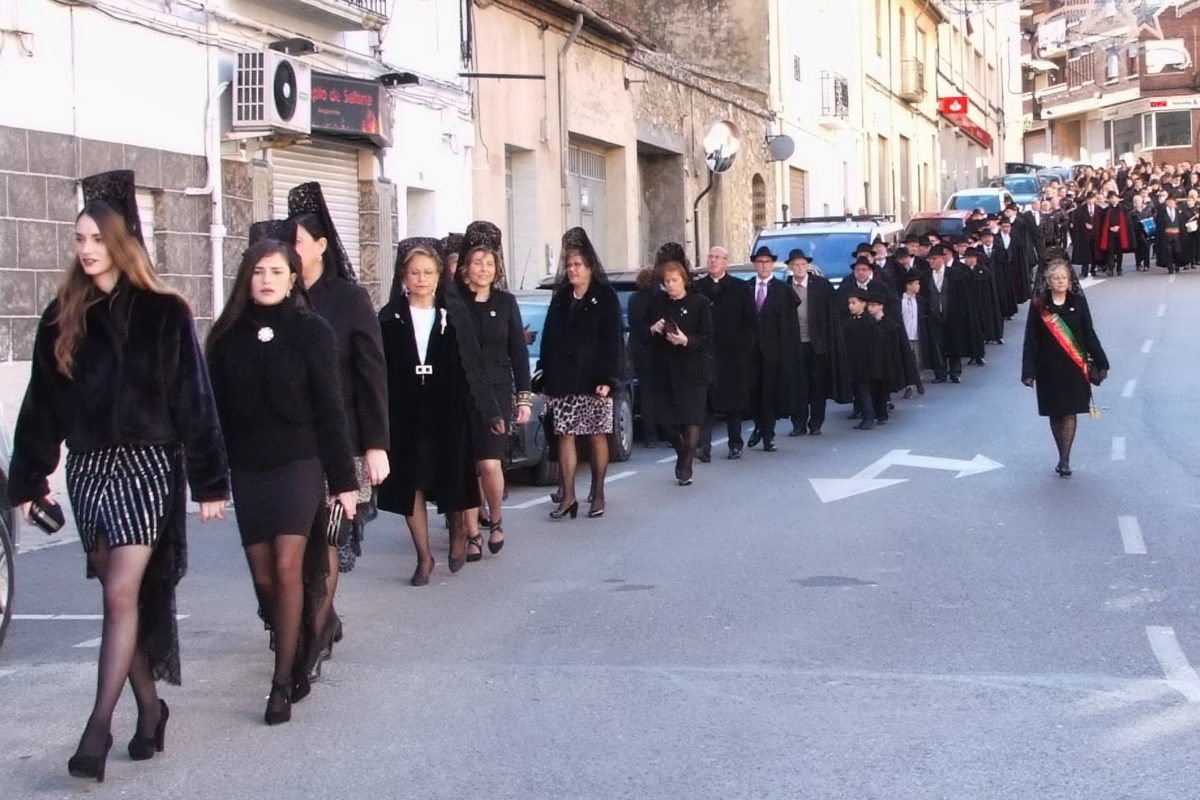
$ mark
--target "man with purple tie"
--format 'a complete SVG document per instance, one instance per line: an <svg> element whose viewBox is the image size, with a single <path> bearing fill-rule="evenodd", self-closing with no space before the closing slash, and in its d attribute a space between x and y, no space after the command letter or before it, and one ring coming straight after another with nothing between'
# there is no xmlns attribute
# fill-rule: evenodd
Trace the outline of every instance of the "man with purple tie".
<svg viewBox="0 0 1200 800"><path fill-rule="evenodd" d="M758 317L758 329L755 345L750 352L749 365L751 408L756 426L746 444L752 448L762 441L764 452L774 452L778 447L774 444L776 421L781 416L789 416L797 411L800 332L796 310L800 300L785 282L774 276L777 257L767 246L761 246L752 257L756 275L752 283L755 306Z"/></svg>

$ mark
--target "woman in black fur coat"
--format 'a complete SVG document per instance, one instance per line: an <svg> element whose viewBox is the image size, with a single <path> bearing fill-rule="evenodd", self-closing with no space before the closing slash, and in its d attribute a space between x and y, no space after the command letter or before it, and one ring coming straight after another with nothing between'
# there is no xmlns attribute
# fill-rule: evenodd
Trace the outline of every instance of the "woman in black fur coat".
<svg viewBox="0 0 1200 800"><path fill-rule="evenodd" d="M35 338L30 384L17 422L9 488L12 504L21 506L27 520L32 501L53 503L47 480L57 467L62 442L67 444L67 489L87 559L88 577L99 577L105 601L95 704L68 769L73 776L104 781L113 710L128 679L138 705L138 723L127 749L132 760L145 760L162 750L169 709L157 696L155 679L181 682L174 591L186 568L186 478L204 521L222 516L228 489L226 457L214 403L187 302L158 281L141 240L132 172L124 171L83 179L85 206L75 222L75 253L56 296L43 314Z"/></svg>

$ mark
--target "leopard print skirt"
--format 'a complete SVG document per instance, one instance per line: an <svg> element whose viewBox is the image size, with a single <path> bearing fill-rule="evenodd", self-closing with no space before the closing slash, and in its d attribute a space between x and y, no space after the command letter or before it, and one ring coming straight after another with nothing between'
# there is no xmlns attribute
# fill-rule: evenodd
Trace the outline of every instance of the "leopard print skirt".
<svg viewBox="0 0 1200 800"><path fill-rule="evenodd" d="M558 435L606 435L614 432L614 406L612 397L603 397L593 394L576 394L559 397L550 397L548 403L552 413L554 433Z"/></svg>

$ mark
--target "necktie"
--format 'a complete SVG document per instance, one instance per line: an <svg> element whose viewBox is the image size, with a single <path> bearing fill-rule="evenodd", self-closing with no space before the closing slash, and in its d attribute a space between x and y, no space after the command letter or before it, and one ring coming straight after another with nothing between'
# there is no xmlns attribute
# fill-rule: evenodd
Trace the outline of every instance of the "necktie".
<svg viewBox="0 0 1200 800"><path fill-rule="evenodd" d="M756 307L760 312L765 302L767 283L760 281L757 286L756 295Z"/></svg>

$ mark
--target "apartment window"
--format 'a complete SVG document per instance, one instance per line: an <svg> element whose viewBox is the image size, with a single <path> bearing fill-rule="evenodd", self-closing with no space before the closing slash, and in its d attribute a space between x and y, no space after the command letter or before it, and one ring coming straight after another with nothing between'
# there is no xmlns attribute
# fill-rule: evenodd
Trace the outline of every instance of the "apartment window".
<svg viewBox="0 0 1200 800"><path fill-rule="evenodd" d="M802 75L801 60L799 55L793 55L793 79L798 82L802 80Z"/></svg>
<svg viewBox="0 0 1200 800"><path fill-rule="evenodd" d="M1105 77L1106 81L1115 81L1119 78L1120 70L1120 58L1118 48L1112 47L1107 50L1105 58Z"/></svg>
<svg viewBox="0 0 1200 800"><path fill-rule="evenodd" d="M1137 45L1131 45L1126 52L1126 75L1129 77L1134 77L1138 75L1139 71L1139 66L1138 57L1139 51Z"/></svg>
<svg viewBox="0 0 1200 800"><path fill-rule="evenodd" d="M908 57L907 16L905 11L902 7L898 12L898 38L900 50L900 59L902 61ZM919 53L918 57L921 57Z"/></svg>
<svg viewBox="0 0 1200 800"><path fill-rule="evenodd" d="M1067 65L1067 83L1070 88L1077 88L1083 85L1094 81L1094 58L1091 49L1080 48L1071 52L1068 56Z"/></svg>
<svg viewBox="0 0 1200 800"><path fill-rule="evenodd" d="M1191 110L1183 110L1150 113L1143 115L1143 139L1147 147L1155 147L1159 148L1192 146Z"/></svg>
<svg viewBox="0 0 1200 800"><path fill-rule="evenodd" d="M877 56L882 57L884 53L884 37L885 19L884 4L885 0L876 0L875 5L876 48L876 52Z"/></svg>

